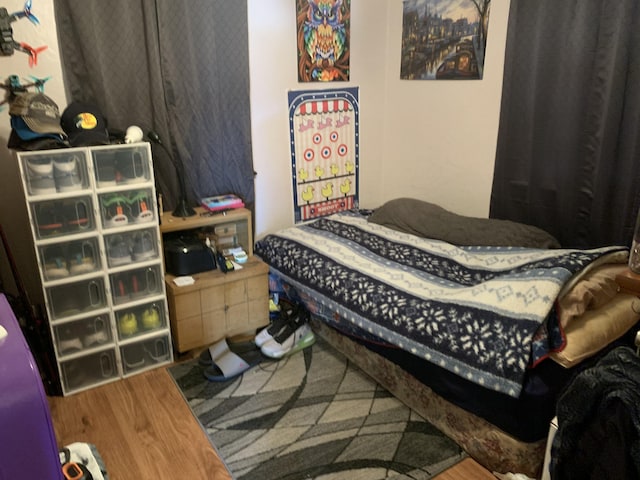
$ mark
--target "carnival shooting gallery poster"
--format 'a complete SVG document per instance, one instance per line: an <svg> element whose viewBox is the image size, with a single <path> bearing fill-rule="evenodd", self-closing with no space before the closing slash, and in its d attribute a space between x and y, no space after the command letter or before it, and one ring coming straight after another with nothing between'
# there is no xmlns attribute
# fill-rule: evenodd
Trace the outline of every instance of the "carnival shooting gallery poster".
<svg viewBox="0 0 640 480"><path fill-rule="evenodd" d="M288 97L295 223L306 221L358 207L359 135L359 123L358 88L351 88L324 90L290 91Z"/></svg>

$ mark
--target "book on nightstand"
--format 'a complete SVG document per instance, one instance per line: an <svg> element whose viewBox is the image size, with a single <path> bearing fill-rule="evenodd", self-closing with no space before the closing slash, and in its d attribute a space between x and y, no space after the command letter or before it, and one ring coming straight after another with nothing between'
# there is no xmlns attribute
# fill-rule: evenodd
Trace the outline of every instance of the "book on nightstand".
<svg viewBox="0 0 640 480"><path fill-rule="evenodd" d="M222 195L207 197L201 199L201 205L205 208L210 211L218 211L223 210L234 209L244 207L244 202L237 196L233 194L225 194L227 195Z"/></svg>

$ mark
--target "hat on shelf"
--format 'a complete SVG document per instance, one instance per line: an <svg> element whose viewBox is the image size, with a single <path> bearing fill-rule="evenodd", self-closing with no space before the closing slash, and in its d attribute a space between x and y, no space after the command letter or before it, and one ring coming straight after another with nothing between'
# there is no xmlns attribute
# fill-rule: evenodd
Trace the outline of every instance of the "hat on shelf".
<svg viewBox="0 0 640 480"><path fill-rule="evenodd" d="M107 145L110 143L106 120L102 114L96 106L86 103L76 101L69 104L62 114L61 121L61 125L68 137L69 142L72 147L103 145Z"/></svg>
<svg viewBox="0 0 640 480"><path fill-rule="evenodd" d="M34 132L44 134L59 134L64 136L65 132L61 126L61 119L58 106L52 99L43 93L37 92L26 92L17 95L10 105L10 115L16 117L21 117L28 128Z"/></svg>
<svg viewBox="0 0 640 480"><path fill-rule="evenodd" d="M66 134L60 124L61 119L57 105L51 98L40 92L26 92L17 95L11 102L9 111L11 119L11 133L8 143L9 148L25 150L37 150L51 148L58 148L68 146Z"/></svg>

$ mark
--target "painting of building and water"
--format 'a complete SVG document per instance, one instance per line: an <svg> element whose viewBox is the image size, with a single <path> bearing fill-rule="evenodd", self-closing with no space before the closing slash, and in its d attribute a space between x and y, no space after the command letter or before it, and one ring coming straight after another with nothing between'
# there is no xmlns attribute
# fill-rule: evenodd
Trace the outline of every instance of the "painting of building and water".
<svg viewBox="0 0 640 480"><path fill-rule="evenodd" d="M403 0L402 56L401 61L401 79L410 80L482 80L491 0Z"/></svg>

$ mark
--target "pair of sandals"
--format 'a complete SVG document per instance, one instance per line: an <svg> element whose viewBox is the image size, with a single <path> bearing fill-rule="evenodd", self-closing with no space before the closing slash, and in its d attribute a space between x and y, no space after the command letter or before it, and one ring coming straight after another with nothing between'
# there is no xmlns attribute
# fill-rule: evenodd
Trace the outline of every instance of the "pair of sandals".
<svg viewBox="0 0 640 480"><path fill-rule="evenodd" d="M212 345L201 353L198 360L199 365L204 367L204 375L209 381L218 382L225 382L233 379L241 375L246 371L267 359L253 342L233 343L230 348L225 339L223 339Z"/></svg>

